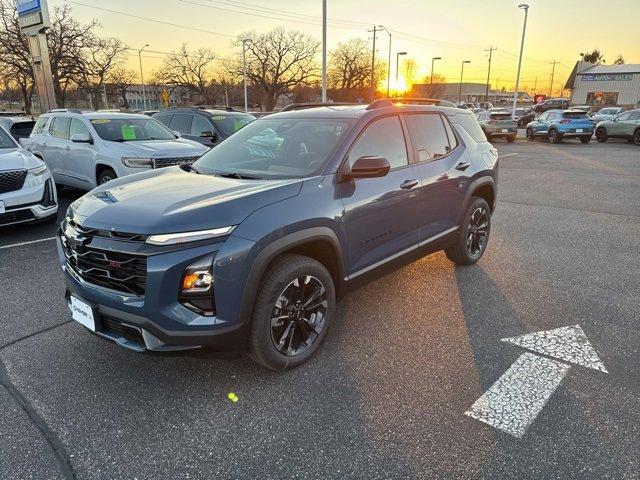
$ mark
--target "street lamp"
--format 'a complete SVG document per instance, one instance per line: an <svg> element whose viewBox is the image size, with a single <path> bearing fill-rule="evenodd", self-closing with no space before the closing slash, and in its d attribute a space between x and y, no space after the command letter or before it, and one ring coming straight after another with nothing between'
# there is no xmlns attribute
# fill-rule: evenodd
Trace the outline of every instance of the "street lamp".
<svg viewBox="0 0 640 480"><path fill-rule="evenodd" d="M146 44L142 48L138 50L139 55L140 75L142 87L144 109L146 110L147 108L146 97L146 93L143 74L142 61L142 59L141 52L150 45Z"/></svg>
<svg viewBox="0 0 640 480"><path fill-rule="evenodd" d="M457 101L461 102L462 100L462 85L464 68L464 64L471 63L469 60L463 60L461 64L461 74L459 88L459 100Z"/></svg>
<svg viewBox="0 0 640 480"><path fill-rule="evenodd" d="M513 106L512 116L515 116L515 111L517 104L517 99L519 84L523 51L525 36L527 21L529 4L518 4L518 8L523 9L525 12L523 28L521 42L517 73L515 89L514 93Z"/></svg>
<svg viewBox="0 0 640 480"><path fill-rule="evenodd" d="M396 59L396 83L398 82L399 74L399 57L402 55L407 55L407 52L405 51L401 52L397 52Z"/></svg>
<svg viewBox="0 0 640 480"><path fill-rule="evenodd" d="M383 29L388 35L389 36L388 57L388 69L387 90L387 97L388 99L390 93L391 63L391 54L392 36L388 29L385 27L379 24L379 28Z"/></svg>
<svg viewBox="0 0 640 480"><path fill-rule="evenodd" d="M244 102L244 109L246 114L248 111L248 106L247 83L247 75L246 52L246 45L249 40L250 39L244 38L242 39L243 57L243 80ZM325 94L326 96L326 89Z"/></svg>
<svg viewBox="0 0 640 480"><path fill-rule="evenodd" d="M441 57L433 57L432 59L431 70L430 83L433 91L433 79L434 65L434 61L436 60L440 60L443 58Z"/></svg>

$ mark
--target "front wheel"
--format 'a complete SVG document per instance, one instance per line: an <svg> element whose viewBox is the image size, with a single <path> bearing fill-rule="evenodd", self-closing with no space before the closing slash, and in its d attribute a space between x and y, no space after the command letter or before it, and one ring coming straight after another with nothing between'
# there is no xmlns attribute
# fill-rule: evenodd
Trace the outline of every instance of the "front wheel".
<svg viewBox="0 0 640 480"><path fill-rule="evenodd" d="M488 243L491 225L491 211L489 205L483 198L477 197L473 197L463 221L451 246L445 249L445 253L450 260L459 265L471 265L476 263L482 256Z"/></svg>
<svg viewBox="0 0 640 480"><path fill-rule="evenodd" d="M591 140L591 136L582 136L581 135L580 140L583 144L589 143Z"/></svg>
<svg viewBox="0 0 640 480"><path fill-rule="evenodd" d="M640 129L636 130L633 137L633 141L635 144L636 145L640 146Z"/></svg>
<svg viewBox="0 0 640 480"><path fill-rule="evenodd" d="M557 130L554 129L549 131L549 142L556 144L560 143L561 139L561 137Z"/></svg>
<svg viewBox="0 0 640 480"><path fill-rule="evenodd" d="M275 370L283 370L296 367L308 360L317 350L326 335L328 329L335 316L336 304L335 289L332 277L325 267L319 262L306 256L286 254L280 257L272 264L262 279L252 318L249 354L254 360L268 368Z"/></svg>
<svg viewBox="0 0 640 480"><path fill-rule="evenodd" d="M506 137L506 138L509 143L513 143L516 139L516 135L510 135Z"/></svg>
<svg viewBox="0 0 640 480"><path fill-rule="evenodd" d="M526 131L526 137L528 141L535 141L535 135L533 131L533 129L529 128Z"/></svg>
<svg viewBox="0 0 640 480"><path fill-rule="evenodd" d="M607 142L608 138L607 132L603 127L597 129L595 133L596 135L596 140L601 143Z"/></svg>
<svg viewBox="0 0 640 480"><path fill-rule="evenodd" d="M104 170L103 170L98 177L97 182L98 185L102 185L116 178L117 178L117 176L113 170L109 168Z"/></svg>

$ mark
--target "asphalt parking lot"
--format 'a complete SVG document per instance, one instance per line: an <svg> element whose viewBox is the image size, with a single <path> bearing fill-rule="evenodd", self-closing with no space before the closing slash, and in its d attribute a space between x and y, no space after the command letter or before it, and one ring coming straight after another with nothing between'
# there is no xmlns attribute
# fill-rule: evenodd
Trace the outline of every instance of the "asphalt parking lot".
<svg viewBox="0 0 640 480"><path fill-rule="evenodd" d="M64 299L64 287L53 240L55 225L0 229L0 479L181 479L185 478L488 479L514 478L549 479L640 479L640 308L637 301L640 290L640 148L624 141L584 145L572 139L558 145L520 140L513 144L495 140L501 156L498 204L487 253L475 267L456 267L441 253L414 262L351 293L339 304L339 319L316 357L298 369L283 373L268 372L245 358L222 358L206 351L175 354L135 354L91 335L70 319ZM526 351L502 338L575 325L579 325L609 373L573 365L521 439L464 414ZM82 192L63 190L60 214ZM239 396L236 404L227 399L229 391Z"/></svg>

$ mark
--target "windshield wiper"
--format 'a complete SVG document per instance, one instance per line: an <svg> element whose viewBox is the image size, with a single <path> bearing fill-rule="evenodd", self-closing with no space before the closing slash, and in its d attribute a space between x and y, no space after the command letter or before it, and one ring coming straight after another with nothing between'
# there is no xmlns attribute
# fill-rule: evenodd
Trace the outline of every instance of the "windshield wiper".
<svg viewBox="0 0 640 480"><path fill-rule="evenodd" d="M226 172L222 173L217 171L214 175L221 177L227 178L246 179L260 179L262 178L257 176L253 176L237 173L239 172Z"/></svg>

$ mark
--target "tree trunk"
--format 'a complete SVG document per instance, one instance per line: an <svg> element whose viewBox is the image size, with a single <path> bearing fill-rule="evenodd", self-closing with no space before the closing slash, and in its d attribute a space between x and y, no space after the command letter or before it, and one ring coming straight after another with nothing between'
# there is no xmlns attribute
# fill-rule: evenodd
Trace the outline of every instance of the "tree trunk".
<svg viewBox="0 0 640 480"><path fill-rule="evenodd" d="M23 99L24 109L26 115L32 115L32 98L33 90L28 89L26 85L20 85L20 87ZM40 112L43 113L45 112Z"/></svg>
<svg viewBox="0 0 640 480"><path fill-rule="evenodd" d="M120 91L121 96L123 103L123 105L125 109L129 109L129 104L126 95L127 91L125 88L121 88Z"/></svg>
<svg viewBox="0 0 640 480"><path fill-rule="evenodd" d="M274 108L277 100L277 95L275 92L265 91L264 94L263 107L265 111L273 111Z"/></svg>

